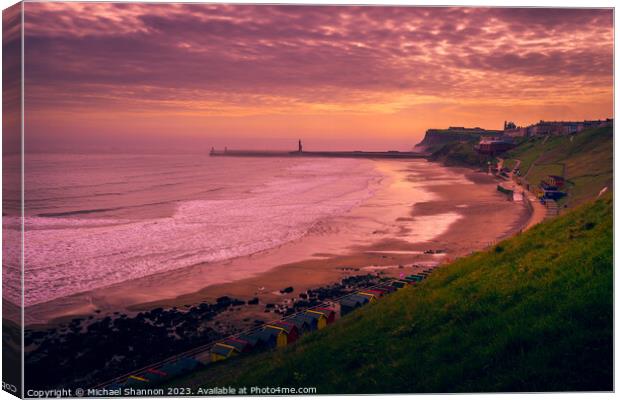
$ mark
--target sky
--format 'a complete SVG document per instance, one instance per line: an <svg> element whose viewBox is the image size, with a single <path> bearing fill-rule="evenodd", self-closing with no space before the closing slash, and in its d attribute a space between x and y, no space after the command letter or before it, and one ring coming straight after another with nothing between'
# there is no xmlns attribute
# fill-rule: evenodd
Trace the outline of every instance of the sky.
<svg viewBox="0 0 620 400"><path fill-rule="evenodd" d="M27 146L56 147L86 145L117 148L152 145L209 147L295 148L300 137L308 149L409 149L422 138L426 129L453 126L478 126L491 129L501 129L506 119L523 126L542 120L575 120L608 118L613 114L613 13L611 9L555 9L308 6L106 3L42 3L25 3L25 122Z"/></svg>

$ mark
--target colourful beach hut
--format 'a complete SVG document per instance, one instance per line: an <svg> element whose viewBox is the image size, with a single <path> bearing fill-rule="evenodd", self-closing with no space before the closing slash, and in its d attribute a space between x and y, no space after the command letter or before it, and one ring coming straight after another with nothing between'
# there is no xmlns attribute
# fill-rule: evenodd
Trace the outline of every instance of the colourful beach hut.
<svg viewBox="0 0 620 400"><path fill-rule="evenodd" d="M253 332L239 335L239 339L243 340L249 343L252 347L252 349L261 349L268 346L267 345L263 339L261 333L261 331L255 331Z"/></svg>
<svg viewBox="0 0 620 400"><path fill-rule="evenodd" d="M392 286L398 289L401 289L408 285L408 283L403 281L393 281L392 284Z"/></svg>
<svg viewBox="0 0 620 400"><path fill-rule="evenodd" d="M173 377L192 371L202 364L195 359L188 357L183 357L171 362L167 363L157 369L169 377Z"/></svg>
<svg viewBox="0 0 620 400"><path fill-rule="evenodd" d="M361 291L356 293L359 294L357 295L363 296L368 298L370 304L371 303L376 303L378 299L378 297L377 295L372 293L369 291Z"/></svg>
<svg viewBox="0 0 620 400"><path fill-rule="evenodd" d="M384 285L377 286L376 289L379 289L384 291L389 294L395 292L397 289L389 284L382 284Z"/></svg>
<svg viewBox="0 0 620 400"><path fill-rule="evenodd" d="M164 372L159 370L159 369L154 368L150 368L146 371L149 373L158 375L162 377L163 378L167 376L168 375Z"/></svg>
<svg viewBox="0 0 620 400"><path fill-rule="evenodd" d="M377 299L382 297L387 294L387 291L383 289L377 288L376 287L372 289L367 289L363 290L363 292L371 294L374 294L377 298Z"/></svg>
<svg viewBox="0 0 620 400"><path fill-rule="evenodd" d="M150 370L148 370L140 374L140 376L148 381L148 382L153 383L159 382L165 379L165 375L158 374L153 372L150 372Z"/></svg>
<svg viewBox="0 0 620 400"><path fill-rule="evenodd" d="M108 390L109 391L115 391L123 388L127 385L117 382L115 382L105 386L104 389Z"/></svg>
<svg viewBox="0 0 620 400"><path fill-rule="evenodd" d="M299 331L293 323L285 321L277 321L267 326L271 326L282 329L286 335L287 345L295 342L299 337Z"/></svg>
<svg viewBox="0 0 620 400"><path fill-rule="evenodd" d="M367 297L356 295L358 294L353 294L340 299L341 314L342 316L346 315L351 312L369 302L369 300Z"/></svg>
<svg viewBox="0 0 620 400"><path fill-rule="evenodd" d="M299 333L302 334L306 332L316 330L316 322L310 317L304 314L297 314L287 319L287 321L293 324L297 327Z"/></svg>
<svg viewBox="0 0 620 400"><path fill-rule="evenodd" d="M327 325L327 318L324 313L314 310L306 310L304 314L309 318L312 319L315 327L315 329L320 330L326 327Z"/></svg>
<svg viewBox="0 0 620 400"><path fill-rule="evenodd" d="M126 386L137 388L148 386L149 382L148 379L138 374L134 374L136 375L130 375L127 379L125 383Z"/></svg>
<svg viewBox="0 0 620 400"><path fill-rule="evenodd" d="M415 275L410 275L405 278L412 280L416 282L419 282L423 280L424 278L424 277L420 275L417 275L413 274Z"/></svg>
<svg viewBox="0 0 620 400"><path fill-rule="evenodd" d="M225 343L221 342L215 344L210 351L210 361L215 362L227 359L231 357L239 354L239 351L234 347Z"/></svg>
<svg viewBox="0 0 620 400"><path fill-rule="evenodd" d="M233 347L240 353L247 353L251 351L252 349L252 345L247 341L240 338L228 338L223 342L226 344Z"/></svg>
<svg viewBox="0 0 620 400"><path fill-rule="evenodd" d="M259 332L260 336L263 341L267 346L272 348L276 347L278 348L287 346L287 337L285 332L282 328L269 325L266 325L264 329Z"/></svg>
<svg viewBox="0 0 620 400"><path fill-rule="evenodd" d="M323 307L318 308L314 309L314 311L319 312L325 315L327 320L328 325L334 322L336 317L336 313L334 309Z"/></svg>

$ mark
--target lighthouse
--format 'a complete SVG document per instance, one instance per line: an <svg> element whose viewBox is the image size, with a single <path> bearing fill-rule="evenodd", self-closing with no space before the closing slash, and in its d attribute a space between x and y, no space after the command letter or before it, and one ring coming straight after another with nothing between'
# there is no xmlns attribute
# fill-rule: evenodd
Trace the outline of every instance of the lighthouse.
<svg viewBox="0 0 620 400"><path fill-rule="evenodd" d="M302 144L301 139L299 139L298 144L298 151L300 154L303 150L303 148Z"/></svg>

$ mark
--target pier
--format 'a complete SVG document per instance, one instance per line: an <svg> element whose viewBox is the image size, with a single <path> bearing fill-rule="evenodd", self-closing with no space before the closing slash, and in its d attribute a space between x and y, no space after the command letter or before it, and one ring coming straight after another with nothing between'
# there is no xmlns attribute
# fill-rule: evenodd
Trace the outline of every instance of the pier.
<svg viewBox="0 0 620 400"><path fill-rule="evenodd" d="M300 140L298 151L283 151L237 150L231 149L217 150L212 148L210 152L210 156L236 157L312 157L335 158L369 158L374 159L378 158L401 159L425 159L430 155L422 152L380 151L304 151Z"/></svg>

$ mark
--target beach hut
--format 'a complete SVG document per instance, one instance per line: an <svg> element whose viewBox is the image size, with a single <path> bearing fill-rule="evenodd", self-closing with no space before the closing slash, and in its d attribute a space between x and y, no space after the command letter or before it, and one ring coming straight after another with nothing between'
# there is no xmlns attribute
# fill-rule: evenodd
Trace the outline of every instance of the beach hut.
<svg viewBox="0 0 620 400"><path fill-rule="evenodd" d="M146 378L138 374L134 374L136 375L130 375L127 379L125 383L125 385L130 387L137 388L148 386L149 382Z"/></svg>
<svg viewBox="0 0 620 400"><path fill-rule="evenodd" d="M159 369L154 368L150 368L146 371L149 373L158 375L162 377L166 377L168 375L164 372L159 370Z"/></svg>
<svg viewBox="0 0 620 400"><path fill-rule="evenodd" d="M392 284L392 286L398 289L401 289L408 285L408 283L403 281L393 281Z"/></svg>
<svg viewBox="0 0 620 400"><path fill-rule="evenodd" d="M267 326L271 326L282 329L286 333L287 345L295 342L299 337L299 331L293 323L285 321L277 321Z"/></svg>
<svg viewBox="0 0 620 400"><path fill-rule="evenodd" d="M378 299L378 296L368 291L361 291L356 293L359 294L357 295L363 296L368 298L370 304L375 303L376 303Z"/></svg>
<svg viewBox="0 0 620 400"><path fill-rule="evenodd" d="M108 385L104 386L104 390L105 389L109 391L116 391L125 387L126 385L127 384L122 384L118 382L115 382Z"/></svg>
<svg viewBox="0 0 620 400"><path fill-rule="evenodd" d="M385 294L385 292L381 290L373 288L371 289L366 289L359 291L362 292L374 295L377 300Z"/></svg>
<svg viewBox="0 0 620 400"><path fill-rule="evenodd" d="M140 374L140 378L141 377L145 379L150 383L154 383L159 382L165 379L166 375L164 374L157 373L153 372L150 371L152 370L148 370Z"/></svg>
<svg viewBox="0 0 620 400"><path fill-rule="evenodd" d="M341 315L344 316L365 304L369 302L368 298L363 296L355 295L357 294L352 294L341 299L339 303L341 308Z"/></svg>
<svg viewBox="0 0 620 400"><path fill-rule="evenodd" d="M287 338L286 334L282 328L267 325L264 329L260 331L260 335L261 339L266 345L268 347L272 348L276 347L278 348L287 346Z"/></svg>
<svg viewBox="0 0 620 400"><path fill-rule="evenodd" d="M410 275L405 278L412 280L416 282L419 282L423 280L424 278L423 276L419 275Z"/></svg>
<svg viewBox="0 0 620 400"><path fill-rule="evenodd" d="M373 289L366 289L362 291L364 292L373 294L378 298L380 298L384 296L389 293L384 289L378 288L376 287L371 288Z"/></svg>
<svg viewBox="0 0 620 400"><path fill-rule="evenodd" d="M224 343L235 348L239 353L247 353L251 351L252 350L252 346L249 342L244 340L240 338L228 338L224 340Z"/></svg>
<svg viewBox="0 0 620 400"><path fill-rule="evenodd" d="M299 333L302 334L306 332L316 330L316 322L310 317L302 313L293 316L287 319L287 321L293 324L297 327Z"/></svg>
<svg viewBox="0 0 620 400"><path fill-rule="evenodd" d="M320 307L314 309L315 312L319 312L326 316L327 322L328 325L334 322L335 322L336 315L335 310L330 308L324 307Z"/></svg>
<svg viewBox="0 0 620 400"><path fill-rule="evenodd" d="M165 364L158 368L159 371L165 374L169 377L174 377L191 371L195 369L202 364L192 358L187 357L183 357L171 362Z"/></svg>
<svg viewBox="0 0 620 400"><path fill-rule="evenodd" d="M327 318L324 313L319 312L314 310L306 310L304 314L313 320L313 321L315 328L319 330L325 328L327 325Z"/></svg>
<svg viewBox="0 0 620 400"><path fill-rule="evenodd" d="M239 354L239 351L234 347L225 343L221 342L215 344L210 351L210 361L215 362L227 359L231 357Z"/></svg>
<svg viewBox="0 0 620 400"><path fill-rule="evenodd" d="M383 284L381 285L376 287L376 289L384 290L387 294L392 293L396 291L396 288L392 286L389 284Z"/></svg>
<svg viewBox="0 0 620 400"><path fill-rule="evenodd" d="M238 338L245 341L249 343L252 349L257 350L267 347L267 343L265 343L259 330L254 332L242 334L238 336Z"/></svg>

